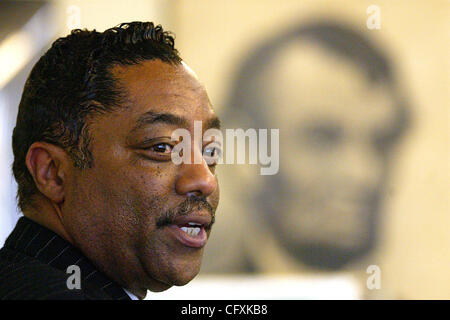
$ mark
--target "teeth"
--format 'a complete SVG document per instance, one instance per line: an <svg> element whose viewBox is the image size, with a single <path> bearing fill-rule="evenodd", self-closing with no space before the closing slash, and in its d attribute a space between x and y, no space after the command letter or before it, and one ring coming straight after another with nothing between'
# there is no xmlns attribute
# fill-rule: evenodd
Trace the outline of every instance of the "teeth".
<svg viewBox="0 0 450 320"><path fill-rule="evenodd" d="M197 236L199 234L200 230L200 228L198 227L192 227L194 228L186 227L181 227L181 231L182 230L189 235L193 236Z"/></svg>
<svg viewBox="0 0 450 320"><path fill-rule="evenodd" d="M187 223L192 226L200 226L202 225L197 223L191 222Z"/></svg>

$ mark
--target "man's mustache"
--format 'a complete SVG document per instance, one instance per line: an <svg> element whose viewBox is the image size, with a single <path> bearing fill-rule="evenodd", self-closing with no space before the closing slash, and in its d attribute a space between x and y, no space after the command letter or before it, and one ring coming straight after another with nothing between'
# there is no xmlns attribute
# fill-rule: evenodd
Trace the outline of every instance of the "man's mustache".
<svg viewBox="0 0 450 320"><path fill-rule="evenodd" d="M162 227L167 225L174 224L175 219L181 216L187 215L195 210L199 211L205 209L207 210L211 217L211 222L207 225L204 226L205 230L210 230L215 221L215 210L211 204L207 201L206 197L196 196L191 196L174 208L170 209L163 213L156 223L157 227Z"/></svg>

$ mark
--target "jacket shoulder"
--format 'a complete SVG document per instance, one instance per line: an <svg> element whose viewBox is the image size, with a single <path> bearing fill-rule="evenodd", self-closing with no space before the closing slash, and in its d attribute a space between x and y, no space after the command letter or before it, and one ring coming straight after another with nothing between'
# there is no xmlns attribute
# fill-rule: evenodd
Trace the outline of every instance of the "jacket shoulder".
<svg viewBox="0 0 450 320"><path fill-rule="evenodd" d="M0 300L51 300L55 299L62 300L89 300L90 296L82 289L69 289L67 285L67 280L69 275L60 270L45 264L20 252L3 248L0 251Z"/></svg>

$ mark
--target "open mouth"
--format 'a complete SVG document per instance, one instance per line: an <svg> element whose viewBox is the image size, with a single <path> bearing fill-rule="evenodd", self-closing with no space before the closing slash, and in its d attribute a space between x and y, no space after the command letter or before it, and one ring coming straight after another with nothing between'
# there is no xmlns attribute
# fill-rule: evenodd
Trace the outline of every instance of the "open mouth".
<svg viewBox="0 0 450 320"><path fill-rule="evenodd" d="M169 224L169 229L178 241L182 244L189 247L197 248L201 248L205 246L207 241L208 237L205 227L208 223L202 223L199 221L189 221L185 222L181 221L174 224ZM193 220L198 220L197 218Z"/></svg>
<svg viewBox="0 0 450 320"><path fill-rule="evenodd" d="M198 236L203 226L200 224L199 224L192 222L187 223L189 224L180 227L180 229L186 233L190 236Z"/></svg>

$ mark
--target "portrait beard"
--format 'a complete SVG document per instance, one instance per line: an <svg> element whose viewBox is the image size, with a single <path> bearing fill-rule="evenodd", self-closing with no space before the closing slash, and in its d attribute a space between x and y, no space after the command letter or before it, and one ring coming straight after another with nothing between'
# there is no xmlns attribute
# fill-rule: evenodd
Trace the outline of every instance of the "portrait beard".
<svg viewBox="0 0 450 320"><path fill-rule="evenodd" d="M256 203L259 210L256 211L260 218L258 220L270 227L273 235L282 246L287 253L306 266L321 270L330 271L340 270L349 264L356 261L371 252L375 245L377 240L377 226L379 218L380 196L380 190L360 190L363 204L357 214L364 220L363 227L364 237L359 237L356 245L350 246L341 245L337 243L330 238L323 241L305 237L297 237L286 230L281 222L284 218L288 220L295 214L302 215L306 209L302 204L303 199L306 195L297 189L295 197L285 189L290 187L288 186L282 172L275 177L276 182L269 187L267 187L256 195ZM287 210L286 204L291 204L295 202L296 210ZM329 215L339 214L330 210ZM320 219L326 219L326 213ZM316 202L316 206L322 205ZM326 199L321 201L332 201Z"/></svg>

